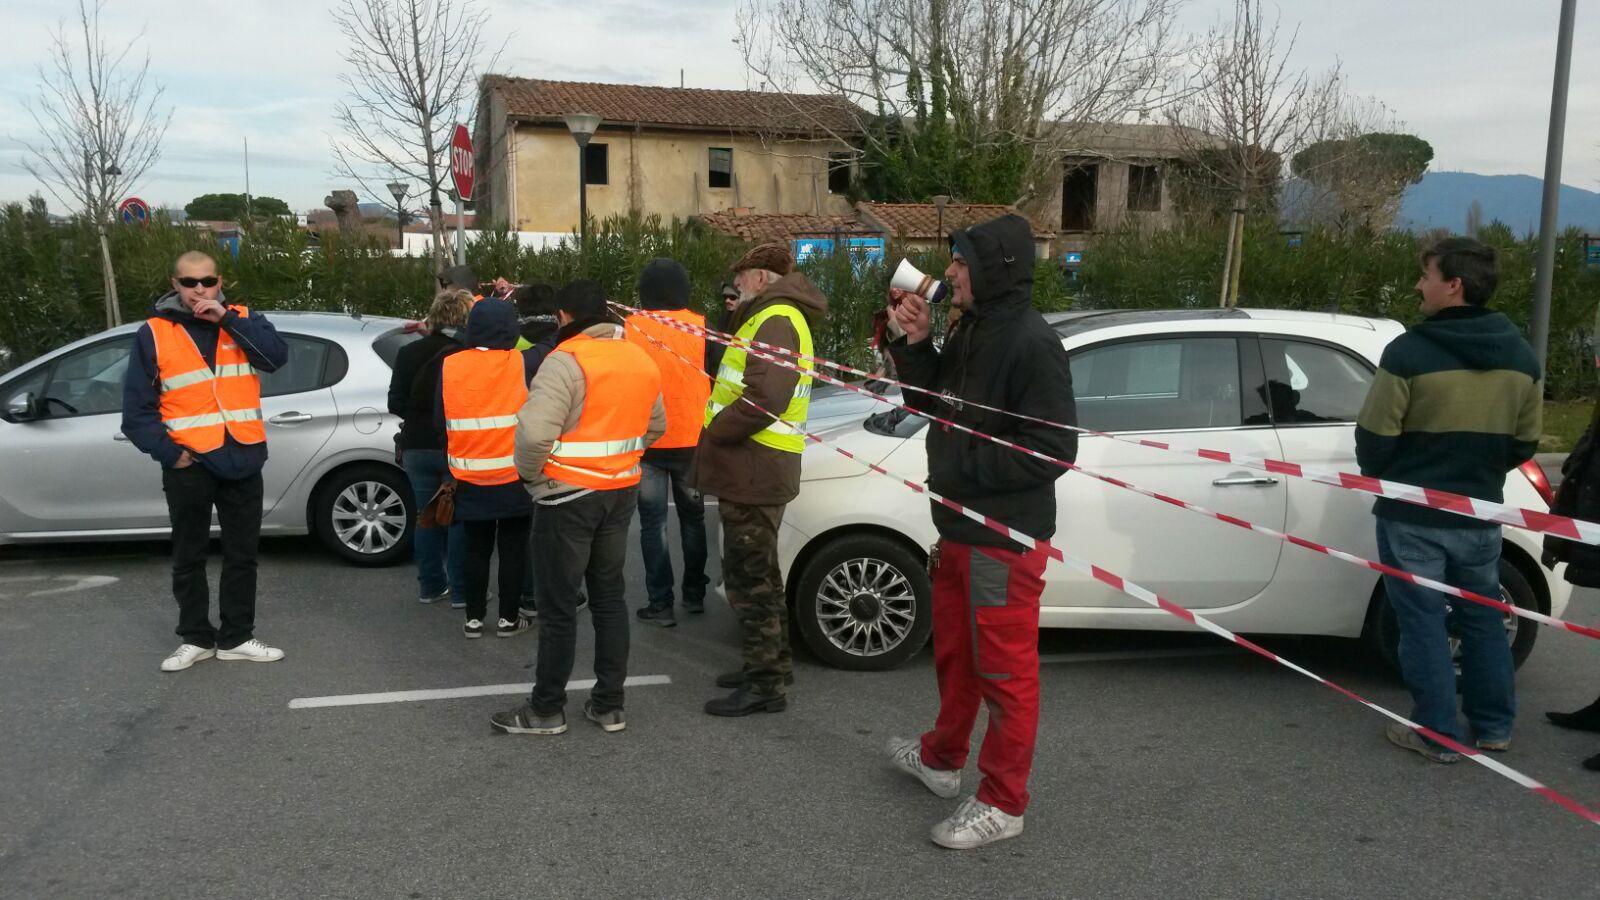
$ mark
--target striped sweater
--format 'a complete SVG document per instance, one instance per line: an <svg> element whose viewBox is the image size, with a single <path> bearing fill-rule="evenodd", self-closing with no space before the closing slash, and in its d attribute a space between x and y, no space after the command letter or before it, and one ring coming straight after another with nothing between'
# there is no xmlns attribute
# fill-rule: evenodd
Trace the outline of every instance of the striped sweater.
<svg viewBox="0 0 1600 900"><path fill-rule="evenodd" d="M1460 306L1443 309L1390 343L1381 357L1380 366L1357 421L1355 437L1358 464L1363 475L1500 502L1506 473L1534 456L1542 429L1542 381L1532 350L1511 321L1503 315L1480 307ZM1373 514L1392 520L1439 527L1492 527L1491 523L1386 498L1377 499Z"/></svg>

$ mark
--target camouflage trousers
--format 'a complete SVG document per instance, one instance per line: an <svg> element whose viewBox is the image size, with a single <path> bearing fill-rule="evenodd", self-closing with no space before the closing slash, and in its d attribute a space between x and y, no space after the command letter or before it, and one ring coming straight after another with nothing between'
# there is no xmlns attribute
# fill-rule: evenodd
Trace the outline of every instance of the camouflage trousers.
<svg viewBox="0 0 1600 900"><path fill-rule="evenodd" d="M785 694L784 677L792 673L787 607L777 552L777 534L785 507L742 505L719 499L724 559L722 569L727 598L740 623L747 684L752 691L767 694Z"/></svg>

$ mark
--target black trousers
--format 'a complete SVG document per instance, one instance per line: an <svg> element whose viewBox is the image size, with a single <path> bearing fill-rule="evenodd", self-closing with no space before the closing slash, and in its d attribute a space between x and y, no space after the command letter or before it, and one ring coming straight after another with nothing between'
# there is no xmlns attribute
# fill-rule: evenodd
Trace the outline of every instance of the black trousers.
<svg viewBox="0 0 1600 900"><path fill-rule="evenodd" d="M466 538L465 581L467 618L483 620L487 613L487 591L491 558L498 548L499 558L498 577L499 617L513 622L517 620L527 560L528 541L533 517L525 515L498 519L463 522Z"/></svg>
<svg viewBox="0 0 1600 900"><path fill-rule="evenodd" d="M166 497L172 533L173 592L179 607L179 623L175 633L186 643L206 648L230 649L252 639L255 615L258 547L263 509L263 482L260 473L241 480L219 479L197 461L181 469L163 469L163 489ZM209 592L206 568L213 507L220 527L223 562L218 597L220 629L211 624Z"/></svg>
<svg viewBox="0 0 1600 900"><path fill-rule="evenodd" d="M586 584L595 639L594 671L597 683L590 696L598 714L622 708L630 638L624 574L629 532L638 499L637 486L624 489L594 492L558 505L541 505L536 515L535 543L540 557L536 569L540 584L538 653L530 705L541 715L553 715L566 706L566 687L575 662L575 615L579 589Z"/></svg>

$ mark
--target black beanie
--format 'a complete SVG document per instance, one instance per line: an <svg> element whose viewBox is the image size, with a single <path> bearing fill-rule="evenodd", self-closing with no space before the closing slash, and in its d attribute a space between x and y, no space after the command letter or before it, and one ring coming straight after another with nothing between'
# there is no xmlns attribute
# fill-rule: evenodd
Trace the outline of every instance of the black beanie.
<svg viewBox="0 0 1600 900"><path fill-rule="evenodd" d="M588 279L581 279L572 282L563 287L556 296L556 305L559 310L568 313L575 321L605 317L607 310L607 305L604 291L598 282Z"/></svg>
<svg viewBox="0 0 1600 900"><path fill-rule="evenodd" d="M677 310L688 306L690 294L690 283L686 271L678 262L669 258L654 258L643 268L638 281L638 293L640 306L647 310Z"/></svg>

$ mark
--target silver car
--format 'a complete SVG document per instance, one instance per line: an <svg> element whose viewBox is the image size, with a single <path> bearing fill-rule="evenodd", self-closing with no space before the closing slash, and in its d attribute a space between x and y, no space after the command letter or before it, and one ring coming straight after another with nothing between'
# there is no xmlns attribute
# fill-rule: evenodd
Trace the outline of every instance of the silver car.
<svg viewBox="0 0 1600 900"><path fill-rule="evenodd" d="M404 320L339 314L266 311L289 348L288 362L276 372L262 374L262 405L270 454L264 473L263 535L315 534L332 552L357 565L385 565L404 558L410 550L415 502L403 472L395 463L396 419L385 410L392 363L401 346L418 337L403 330ZM119 430L124 375L138 326L135 322L82 339L0 376L0 544L166 537L169 527L159 465L134 447Z"/></svg>

